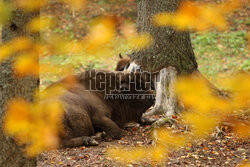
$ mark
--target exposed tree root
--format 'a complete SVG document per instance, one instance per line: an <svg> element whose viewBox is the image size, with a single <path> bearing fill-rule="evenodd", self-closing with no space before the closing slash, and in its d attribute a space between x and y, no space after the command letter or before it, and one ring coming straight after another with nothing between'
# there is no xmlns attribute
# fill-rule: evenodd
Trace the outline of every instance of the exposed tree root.
<svg viewBox="0 0 250 167"><path fill-rule="evenodd" d="M177 78L177 70L173 67L169 66L168 68L164 68L162 69L157 77L156 88L156 100L155 105L151 111L144 114L144 116L147 116L160 114L164 114L164 118L162 118L156 121L153 125L153 127L158 127L165 124L165 123L169 123L174 124L174 121L172 120L172 116L181 111L184 110L184 107L180 101L177 101L177 97L174 88ZM228 98L229 96L224 92L220 90L216 87L208 80L197 70L192 73L192 77L196 77L195 78L204 80L211 89L211 91L221 98Z"/></svg>
<svg viewBox="0 0 250 167"><path fill-rule="evenodd" d="M201 79L205 81L207 85L211 90L214 94L222 98L227 98L229 97L228 92L223 91L218 88L207 79L198 71L200 70L197 70L193 72L192 75L192 76L198 78L196 79Z"/></svg>
<svg viewBox="0 0 250 167"><path fill-rule="evenodd" d="M171 117L176 111L177 109L177 100L176 95L174 91L174 85L176 81L177 77L177 70L173 67L170 66L170 67L162 69L157 77L156 88L156 100L155 105L151 111L147 113L143 114L146 116L160 114L164 114Z"/></svg>
<svg viewBox="0 0 250 167"><path fill-rule="evenodd" d="M162 126L166 124L176 125L176 121L173 119L168 117L164 117L157 120L157 121L152 124L152 128L157 128Z"/></svg>

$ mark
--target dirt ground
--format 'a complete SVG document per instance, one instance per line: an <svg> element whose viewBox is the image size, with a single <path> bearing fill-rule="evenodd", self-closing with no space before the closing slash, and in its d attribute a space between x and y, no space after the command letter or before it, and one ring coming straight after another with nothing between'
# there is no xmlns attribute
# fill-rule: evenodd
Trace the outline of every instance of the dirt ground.
<svg viewBox="0 0 250 167"><path fill-rule="evenodd" d="M171 152L166 159L165 166L192 167L200 166L205 167L218 167L222 166L229 167L234 167L249 160L250 152L250 144L249 140L244 140L240 139L229 131L225 131L225 137L216 137L215 133L213 134L207 139L196 141L187 145L187 147L184 147L176 151ZM153 144L150 136L151 132L150 126L139 126L138 124L134 124L132 127L128 127L123 130L123 137L121 140L117 140L109 142L102 142L99 146L89 147L83 147L67 149L53 150L42 153L38 158L38 167L52 167L57 166L68 167L104 167L121 166L123 165L111 160L107 155L106 157L106 150L108 147L117 145L122 146L147 146ZM131 167L136 166L134 167L153 166L149 163L145 162L138 162L140 163L130 164L127 166ZM173 129L169 124L167 127Z"/></svg>

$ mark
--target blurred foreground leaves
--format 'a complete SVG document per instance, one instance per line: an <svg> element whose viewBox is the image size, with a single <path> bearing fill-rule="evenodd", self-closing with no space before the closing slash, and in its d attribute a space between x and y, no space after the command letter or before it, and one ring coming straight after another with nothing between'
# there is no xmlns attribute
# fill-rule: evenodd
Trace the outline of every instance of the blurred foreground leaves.
<svg viewBox="0 0 250 167"><path fill-rule="evenodd" d="M153 129L152 136L154 142L153 146L147 147L134 147L130 148L118 147L109 148L106 155L117 161L126 164L141 161L149 161L153 164L162 164L167 158L167 154L170 152L185 146L190 143L195 142L196 139L205 138L209 136L217 127L225 122L229 122L233 127L233 131L242 139L248 140L250 136L249 134L250 124L234 117L243 113L247 114L250 104L250 84L249 86L250 76L248 73L241 73L232 77L228 77L227 80L222 81L223 85L228 85L227 89L230 93L230 98L219 98L213 91L205 79L197 78L198 76L180 77L175 85L175 89L180 101L184 103L186 110L182 115L182 124L188 124L191 129L189 133L173 133L172 131L165 128L161 128Z"/></svg>
<svg viewBox="0 0 250 167"><path fill-rule="evenodd" d="M28 102L21 98L15 98L9 101L7 105L7 110L5 116L3 127L4 132L8 135L14 137L18 144L25 146L26 154L28 156L36 156L42 152L49 149L58 148L60 144L59 136L64 134L62 121L63 121L64 114L63 105L58 98L66 91L66 88L72 86L76 82L74 76L67 76L61 84L51 86L41 92L39 90L35 93L33 102Z"/></svg>
<svg viewBox="0 0 250 167"><path fill-rule="evenodd" d="M228 1L214 5L207 3L202 2L184 1L181 2L180 6L176 12L177 13L172 13L164 12L157 14L153 17L153 21L155 25L160 26L172 26L178 30L184 30L188 29L198 31L202 31L207 30L214 27L220 30L226 30L228 27L227 23L225 19L225 16L231 12L241 7L243 1L239 0L230 0Z"/></svg>
<svg viewBox="0 0 250 167"><path fill-rule="evenodd" d="M51 101L47 99L44 102L43 100L31 103L19 98L15 99L12 99L7 106L6 118L4 122L4 130L6 134L14 137L17 143L26 145L26 154L29 156L35 156L42 152L42 151L58 147L59 145L59 133L62 132L62 128L61 121L62 123L63 114L62 105L58 102L54 100Z"/></svg>
<svg viewBox="0 0 250 167"><path fill-rule="evenodd" d="M19 8L23 9L24 11L29 12L33 11L40 10L40 8L46 5L51 1L49 0L15 0L14 4ZM82 9L84 8L86 4L86 0L58 0L56 1L64 3L70 6L72 10L77 10Z"/></svg>
<svg viewBox="0 0 250 167"><path fill-rule="evenodd" d="M125 23L118 29L118 23L119 17L109 16L105 16L99 17L90 22L88 34L83 38L78 40L72 40L66 39L62 36L54 33L46 34L47 30L55 25L56 20L49 16L32 19L26 26L26 29L33 33L41 32L41 41L34 41L28 37L18 37L0 46L0 62L15 56L13 63L13 69L18 76L36 75L52 73L61 76L73 72L72 66L68 65L64 66L60 65L56 66L48 64L38 64L39 57L46 56L64 54L77 57L98 57L98 59L107 59L114 55L114 50L122 44L126 45L128 50L139 50L149 46L155 40L148 34L143 33L138 34L133 23ZM169 152L183 146L197 138L206 137L218 125L225 120L230 120L234 125L234 131L243 138L249 138L249 124L236 120L232 120L230 117L240 111L249 108L249 74L241 74L233 78L229 78L225 85L226 88L231 91L230 99L224 99L216 97L207 86L206 82L193 77L189 78L180 78L176 85L176 91L180 99L188 110L183 115L183 123L190 125L193 134L174 134L170 131L166 129L156 129L151 133L156 143L152 146L146 147L124 148L112 148L108 150L108 155L116 160L127 163L138 161L145 159L149 160L153 163L161 163L166 159ZM27 155L34 156L45 150L59 146L58 136L61 131L61 120L63 113L61 104L53 99L54 95L59 95L63 92L63 88L59 88L54 90L50 89L42 93L37 93L34 103L27 102L19 98L13 99L8 103L4 128L6 134L14 137L19 143L27 145ZM225 15L241 6L241 0L234 0L215 5L184 1L176 13L160 13L153 16L153 21L156 26L172 26L179 30L185 30L190 29L198 31L208 30L209 28L214 27L223 30L227 29L227 24L225 20ZM27 12L38 10L49 2L46 0L16 0L15 6L23 9ZM0 24L6 23L11 14L11 5L0 2ZM70 6L73 11L83 9L86 3L86 0L59 0Z"/></svg>
<svg viewBox="0 0 250 167"><path fill-rule="evenodd" d="M94 57L97 59L103 60L111 57L115 54L115 50L122 44L127 46L128 50L140 50L150 45L152 40L149 34L137 34L133 26L126 27L126 31L123 31L119 36L117 30L117 18L112 16L107 16L99 17L91 21L89 27L89 32L86 36L79 40L70 40L58 34L52 33L47 34L48 29L52 27L55 23L52 17L46 16L34 18L26 26L27 30L33 33L37 33L41 32L41 40L36 42L27 37L19 37L1 45L0 48L0 62L12 56L16 56L13 66L15 71L19 76L32 75L37 75L45 73L44 68L39 69L38 60L39 57L64 54L75 58L80 57L87 59L89 57ZM61 71L61 67L56 68L55 66L49 67L51 64L46 64L47 67L54 70L46 70L47 73L57 74ZM58 76L65 75L65 73L62 73ZM70 67L70 64L66 65Z"/></svg>

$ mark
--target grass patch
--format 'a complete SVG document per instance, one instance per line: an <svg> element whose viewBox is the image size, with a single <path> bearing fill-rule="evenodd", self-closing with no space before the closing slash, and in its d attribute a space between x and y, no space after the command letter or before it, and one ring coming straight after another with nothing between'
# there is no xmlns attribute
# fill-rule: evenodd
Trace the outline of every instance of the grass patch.
<svg viewBox="0 0 250 167"><path fill-rule="evenodd" d="M215 32L199 33L195 33L191 34L191 37L194 50L198 63L200 71L207 77L214 82L216 82L215 78L225 77L226 75L230 75L235 72L241 70L250 70L250 64L248 48L247 43L247 31L236 31L234 32L227 32L221 33ZM121 42L118 49L116 47L112 54L101 60L98 58L89 56L84 54L80 55L54 55L40 58L40 64L48 64L58 66L63 69L67 66L72 66L75 70L75 72L83 71L87 69L106 69L113 70L118 57L114 56L120 52L125 53L129 48ZM61 75L42 74L41 77L41 83L42 87L43 87L57 80L63 76Z"/></svg>
<svg viewBox="0 0 250 167"><path fill-rule="evenodd" d="M215 32L199 33L195 33L191 35L192 41L193 46L198 63L200 71L208 77L212 79L218 77L222 74L225 75L229 75L237 71L242 70L249 70L250 68L249 53L247 45L247 31L237 31L235 32L227 32L221 33Z"/></svg>
<svg viewBox="0 0 250 167"><path fill-rule="evenodd" d="M90 57L86 58L86 56L72 55L50 55L52 56L41 57L40 60L40 64L46 65L47 64L53 66L59 67L57 72L53 71L50 73L42 74L40 75L41 81L41 87L42 89L46 87L48 85L62 78L64 74L63 73L62 71L66 68L71 67L76 71L73 72L78 72L83 71L89 69L109 69L114 67L108 67L110 66L106 63L104 63L99 60L92 57Z"/></svg>

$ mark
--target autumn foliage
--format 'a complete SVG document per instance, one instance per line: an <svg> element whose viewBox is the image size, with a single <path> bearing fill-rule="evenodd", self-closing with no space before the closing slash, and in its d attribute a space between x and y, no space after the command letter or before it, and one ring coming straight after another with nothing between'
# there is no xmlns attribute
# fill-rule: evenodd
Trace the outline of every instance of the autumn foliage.
<svg viewBox="0 0 250 167"><path fill-rule="evenodd" d="M158 26L172 26L179 30L184 30L189 29L199 31L209 30L211 28L216 28L220 30L226 30L228 27L225 17L228 14L238 8L241 7L241 0L233 0L214 5L202 2L184 1L182 1L176 13L169 13L165 12L157 14L153 17L153 22Z"/></svg>
<svg viewBox="0 0 250 167"><path fill-rule="evenodd" d="M249 139L249 123L234 119L230 119L236 114L244 112L250 107L249 99L250 85L249 87L250 78L249 74L242 73L223 81L223 85L229 92L229 98L224 98L218 97L207 85L206 81L197 78L193 76L179 78L176 84L176 92L180 100L184 105L186 109L182 116L182 123L190 126L192 134L173 134L170 130L162 128L152 130L152 137L155 141L154 145L146 147L122 148L109 148L107 155L120 162L129 163L145 160L150 160L153 164L163 162L166 158L169 152L178 149L199 138L204 138L215 129L215 127L226 121L232 122L234 132L244 139ZM37 76L43 73L59 73L59 75L70 73L74 70L69 66L62 70L61 67L46 65L38 65L39 56L48 56L57 53L73 54L77 56L83 56L82 52L89 56L99 56L100 59L111 55L115 49L122 43L127 45L130 50L139 50L151 45L154 39L148 34L137 34L134 24L126 23L120 28L121 34L117 33L117 19L113 16L104 16L92 20L89 26L89 32L83 39L71 41L59 35L53 33L47 38L41 37L41 41L35 42L30 38L25 36L16 38L0 46L0 62L4 61L15 55L13 63L13 68L17 77L21 77L29 75L33 75ZM13 136L18 143L27 145L26 153L30 156L35 156L45 150L58 147L58 135L61 131L61 119L63 114L60 103L51 101L45 101L54 95L62 92L63 88L59 88L48 92L37 92L35 96L35 102L31 103L19 98L10 100L7 106L6 117L4 123L4 130L7 135ZM226 2L214 5L187 1L183 2L175 13L158 13L152 17L153 23L157 26L171 26L179 30L207 31L212 28L216 28L220 30L226 30L228 26L225 18L227 14L241 7L241 0L232 0ZM16 7L22 8L25 12L35 11L48 4L48 0L15 0L14 4L0 2L0 24L6 23L11 14L11 10ZM53 27L56 21L49 17L42 16L31 20L26 26L27 30L33 33L42 33ZM59 0L60 2L68 4L73 11L83 9L87 2L84 0Z"/></svg>
<svg viewBox="0 0 250 167"><path fill-rule="evenodd" d="M6 118L4 122L4 131L9 135L15 137L17 143L26 145L26 154L29 156L35 156L45 150L55 148L59 146L59 133L63 133L62 121L63 117L63 107L61 103L53 99L56 96L58 96L64 92L64 88L62 86L58 86L49 89L42 92L38 92L35 96L35 100L33 103L25 101L24 99L18 98L13 99L8 102L7 107Z"/></svg>
<svg viewBox="0 0 250 167"><path fill-rule="evenodd" d="M249 132L250 126L249 122L245 122L237 119L232 119L232 117L243 113L247 114L247 110L250 106L249 100L250 96L250 85L249 87L250 78L249 74L239 74L225 81L224 85L228 85L227 90L231 92L230 98L220 98L214 93L205 80L195 77L197 76L182 77L178 79L175 89L179 100L183 102L186 108L186 112L183 112L181 120L183 124L189 125L190 129L190 133L184 134L177 134L166 128L157 128L152 131L152 137L155 143L152 147L140 147L126 148L118 147L109 149L107 155L122 163L132 163L138 161L148 160L152 163L162 164L166 160L168 153L185 146L188 144L193 142L197 139L206 138L215 130L217 126L221 125L225 122L229 122L233 124L233 129L235 133L243 139L249 139ZM236 86L237 81L241 81L242 85L241 87Z"/></svg>

